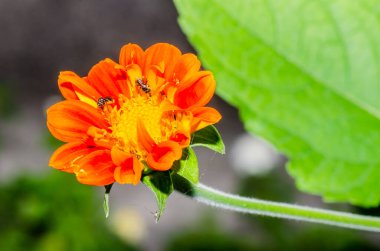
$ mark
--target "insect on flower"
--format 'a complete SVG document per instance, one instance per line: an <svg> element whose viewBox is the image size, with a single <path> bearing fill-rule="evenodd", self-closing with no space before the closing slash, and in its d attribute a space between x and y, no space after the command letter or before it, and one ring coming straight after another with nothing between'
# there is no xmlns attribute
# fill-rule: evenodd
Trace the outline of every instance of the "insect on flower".
<svg viewBox="0 0 380 251"><path fill-rule="evenodd" d="M145 93L149 93L150 91L150 89L148 85L147 86L147 82L145 82L141 79L137 79L136 82L141 88Z"/></svg>
<svg viewBox="0 0 380 251"><path fill-rule="evenodd" d="M103 109L104 105L108 102L112 102L114 100L110 97L100 97L97 102L97 105L98 107Z"/></svg>
<svg viewBox="0 0 380 251"><path fill-rule="evenodd" d="M80 183L91 185L106 186L115 182L136 185L140 182L145 165L154 171L166 171L171 169L174 162L182 157L183 150L190 146L191 134L205 127L217 123L221 118L220 113L213 108L206 106L214 94L216 84L211 72L200 70L200 62L193 53L182 54L175 46L163 43L153 45L144 51L137 44L127 44L121 50L118 64L110 59L103 60L94 66L84 78L70 71L61 72L58 79L58 86L65 100L51 106L47 111L47 125L52 135L66 143L56 150L51 157L49 165L59 170L75 174ZM113 109L104 109L111 101Z"/></svg>

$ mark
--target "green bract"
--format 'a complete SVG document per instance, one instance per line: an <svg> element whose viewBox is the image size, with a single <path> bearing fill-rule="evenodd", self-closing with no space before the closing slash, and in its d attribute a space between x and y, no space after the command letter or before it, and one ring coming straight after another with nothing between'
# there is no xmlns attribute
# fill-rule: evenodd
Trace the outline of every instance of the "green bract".
<svg viewBox="0 0 380 251"><path fill-rule="evenodd" d="M175 162L173 167L173 171L179 175L185 178L195 184L197 184L199 180L199 174L198 161L195 153L193 149L189 147L185 149L181 160Z"/></svg>
<svg viewBox="0 0 380 251"><path fill-rule="evenodd" d="M301 190L321 195L328 201L346 201L363 206L377 206L380 200L380 86L380 6L377 1L366 0L360 1L311 1L307 0L261 1L176 0L176 5L180 14L179 23L197 50L205 66L215 74L217 81L217 93L227 101L238 108L247 129L251 132L262 136L269 140L290 158L287 168Z"/></svg>
<svg viewBox="0 0 380 251"><path fill-rule="evenodd" d="M193 134L191 142L191 146L202 146L210 149L221 154L225 154L225 147L221 137L219 133L215 127L211 125L210 125L198 131Z"/></svg>
<svg viewBox="0 0 380 251"><path fill-rule="evenodd" d="M155 216L157 221L158 221L165 208L167 199L173 191L173 186L172 175L178 175L194 184L197 184L199 179L199 174L198 161L194 150L190 147L183 150L182 158L174 163L170 171L163 172L148 170L143 176L142 181L154 194L157 201L158 209ZM209 126L194 133L193 132L191 146L201 146L206 147L220 153L224 153L224 144L217 129L213 126Z"/></svg>
<svg viewBox="0 0 380 251"><path fill-rule="evenodd" d="M142 178L142 182L153 192L156 198L158 209L156 213L155 212L156 221L158 221L161 215L165 208L166 202L169 196L173 191L173 186L169 170L165 172L153 172L147 175L146 175Z"/></svg>

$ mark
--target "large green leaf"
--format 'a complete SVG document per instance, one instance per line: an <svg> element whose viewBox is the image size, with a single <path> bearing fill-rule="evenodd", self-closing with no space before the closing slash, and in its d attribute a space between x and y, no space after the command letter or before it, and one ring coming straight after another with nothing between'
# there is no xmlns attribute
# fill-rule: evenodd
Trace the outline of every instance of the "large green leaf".
<svg viewBox="0 0 380 251"><path fill-rule="evenodd" d="M380 198L380 6L377 0L347 1L331 1L285 0L281 1L249 0L227 1L179 0L175 1L180 14L179 23L197 50L206 67L214 72L218 85L217 94L238 108L247 130L267 138L289 157L288 170L295 179L299 189L313 193L323 195L326 200L335 201L348 201L356 205L375 206L379 204Z"/></svg>

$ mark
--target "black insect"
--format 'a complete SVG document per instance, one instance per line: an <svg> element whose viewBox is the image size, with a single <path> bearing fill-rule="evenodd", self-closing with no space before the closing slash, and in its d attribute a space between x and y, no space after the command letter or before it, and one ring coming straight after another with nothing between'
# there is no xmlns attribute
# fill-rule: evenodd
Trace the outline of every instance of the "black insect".
<svg viewBox="0 0 380 251"><path fill-rule="evenodd" d="M114 100L110 97L100 97L97 102L98 107L103 109L104 105L108 102L112 102L110 101Z"/></svg>
<svg viewBox="0 0 380 251"><path fill-rule="evenodd" d="M143 79L137 79L136 82L141 88L145 93L149 93L151 90L150 91L149 85L148 87L146 80L144 83Z"/></svg>

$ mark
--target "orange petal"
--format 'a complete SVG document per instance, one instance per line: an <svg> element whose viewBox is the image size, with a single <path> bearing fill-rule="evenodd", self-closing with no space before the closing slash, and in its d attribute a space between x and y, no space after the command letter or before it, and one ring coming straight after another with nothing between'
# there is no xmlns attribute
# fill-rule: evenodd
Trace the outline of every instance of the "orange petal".
<svg viewBox="0 0 380 251"><path fill-rule="evenodd" d="M153 148L156 144L155 142L150 135L145 126L141 120L138 120L137 125L137 136L139 143L147 152L151 152Z"/></svg>
<svg viewBox="0 0 380 251"><path fill-rule="evenodd" d="M99 111L95 108L91 106L86 103L76 100L67 100L58 103L50 107L47 111L47 125L51 133L58 139L64 142L81 141L87 141L88 139L87 130L92 126L105 129L109 127L107 123Z"/></svg>
<svg viewBox="0 0 380 251"><path fill-rule="evenodd" d="M110 149L113 147L114 143L112 140L111 136L106 129L101 129L94 126L90 126L87 131L87 135L91 137L93 145L108 149Z"/></svg>
<svg viewBox="0 0 380 251"><path fill-rule="evenodd" d="M80 159L77 163L77 168L74 169L77 179L80 183L90 185L94 185L101 186L110 184L115 181L114 176L115 165L112 161L110 151L108 150L98 150L91 153Z"/></svg>
<svg viewBox="0 0 380 251"><path fill-rule="evenodd" d="M174 102L174 98L178 88L177 85L176 85L170 84L172 85L167 85L165 89L166 97L167 95L168 100L172 103Z"/></svg>
<svg viewBox="0 0 380 251"><path fill-rule="evenodd" d="M154 69L150 69L147 73L146 71L145 76L146 77L147 83L151 90L151 92L154 96L154 93L157 93L163 90L164 87L165 89L165 85L167 82L160 72L156 69L152 68Z"/></svg>
<svg viewBox="0 0 380 251"><path fill-rule="evenodd" d="M125 92L127 87L126 82L126 75L119 65L110 59L106 59L101 61L97 65L93 66L88 75L88 80L91 86L92 86L100 93L102 97L110 97L117 101L118 99L118 95Z"/></svg>
<svg viewBox="0 0 380 251"><path fill-rule="evenodd" d="M197 131L209 125L215 124L215 123L219 122L222 117L220 113L215 109L210 107L199 107L191 110L191 111L193 115L193 119L191 127L191 132Z"/></svg>
<svg viewBox="0 0 380 251"><path fill-rule="evenodd" d="M100 94L82 78L73 72L69 71L61 72L58 78L58 85L61 92L64 97L69 100L72 99L76 100L80 100L89 104L96 107L97 100L100 96Z"/></svg>
<svg viewBox="0 0 380 251"><path fill-rule="evenodd" d="M95 151L100 149L95 147L91 147L81 142L73 142L69 143L63 145L56 150L51 157L49 162L49 166L65 172L74 173L73 169L78 161L85 156Z"/></svg>
<svg viewBox="0 0 380 251"><path fill-rule="evenodd" d="M175 111L182 111L182 109L175 105L171 102L168 100L163 100L160 105L160 109L162 112Z"/></svg>
<svg viewBox="0 0 380 251"><path fill-rule="evenodd" d="M185 148L189 146L191 138L191 129L193 118L192 114L189 114L185 116L182 116L180 112L179 114L176 115L176 120L178 120L178 123L176 127L177 129L174 134L170 137L170 141L171 140L178 143L181 147L181 148Z"/></svg>
<svg viewBox="0 0 380 251"><path fill-rule="evenodd" d="M130 66L126 69L128 92L123 94L128 98L131 98L134 94L136 91L136 89L140 88L137 84L137 79L142 79L142 72L140 66L134 64Z"/></svg>
<svg viewBox="0 0 380 251"><path fill-rule="evenodd" d="M181 55L181 52L175 46L165 43L157 43L148 48L145 52L144 73L147 74L149 69L156 67L160 68L163 75L167 80L171 80L173 76L174 70L178 59Z"/></svg>
<svg viewBox="0 0 380 251"><path fill-rule="evenodd" d="M173 165L173 162L181 158L182 154L182 150L178 143L177 142L169 141L165 141L153 147L152 152L149 152L147 158L147 163L149 167L155 170L161 171L165 171L170 169Z"/></svg>
<svg viewBox="0 0 380 251"><path fill-rule="evenodd" d="M180 81L187 78L193 74L199 71L201 64L197 57L193 54L192 53L188 53L180 56L174 70L175 76L179 81Z"/></svg>
<svg viewBox="0 0 380 251"><path fill-rule="evenodd" d="M143 65L144 53L144 52L139 45L129 43L129 44L123 46L120 52L119 61L120 65L127 66L130 64L137 64L141 66Z"/></svg>
<svg viewBox="0 0 380 251"><path fill-rule="evenodd" d="M175 134L170 137L170 140L178 143L182 148L187 148L185 147L189 146L191 137L189 133L184 131L177 131Z"/></svg>
<svg viewBox="0 0 380 251"><path fill-rule="evenodd" d="M211 99L214 94L215 89L216 85L215 81L211 72L205 71L200 71L192 76L185 82L180 85L174 96L174 101L173 99L174 104L178 106L183 109L187 109L191 107L200 107L206 105Z"/></svg>
<svg viewBox="0 0 380 251"><path fill-rule="evenodd" d="M132 156L114 147L111 152L111 156L113 161L116 165L115 171L114 172L114 176L115 180L121 184L132 184L136 185L140 182L143 167L142 163L134 156Z"/></svg>

